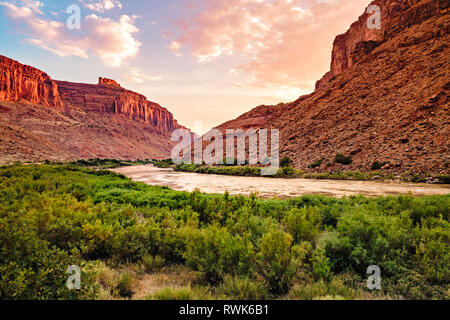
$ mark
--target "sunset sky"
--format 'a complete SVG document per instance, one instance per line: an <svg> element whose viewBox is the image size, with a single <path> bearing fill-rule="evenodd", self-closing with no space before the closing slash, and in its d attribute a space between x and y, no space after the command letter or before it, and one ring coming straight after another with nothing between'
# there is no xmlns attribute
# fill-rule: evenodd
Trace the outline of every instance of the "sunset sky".
<svg viewBox="0 0 450 320"><path fill-rule="evenodd" d="M315 83L329 68L333 38L348 28L363 12L370 0L146 0L75 0L65 1L0 0L0 54L44 70L54 79L96 84L99 76L115 79L124 87L143 94L170 110L181 124L193 128L196 121L203 121L203 133L213 126L234 118L258 105L292 101L301 95L312 91ZM66 21L70 15L65 10L74 3L81 8L81 30L68 30Z"/></svg>

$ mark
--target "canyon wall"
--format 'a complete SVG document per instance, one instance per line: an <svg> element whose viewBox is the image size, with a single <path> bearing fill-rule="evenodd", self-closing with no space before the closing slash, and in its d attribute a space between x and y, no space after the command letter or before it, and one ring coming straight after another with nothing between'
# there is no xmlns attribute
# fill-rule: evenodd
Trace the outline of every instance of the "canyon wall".
<svg viewBox="0 0 450 320"><path fill-rule="evenodd" d="M323 76L316 84L316 90L322 87L329 81L348 69L363 57L368 54L382 43L390 39L403 30L414 25L421 23L431 17L444 14L448 12L448 4L447 0L434 0L430 1L410 0L376 0L371 3L369 7L374 5L380 7L380 29L368 28L368 22L374 22L369 18L374 17L374 11L365 12L354 22L346 33L337 36L333 44L331 65L330 71ZM436 35L428 35L429 39Z"/></svg>
<svg viewBox="0 0 450 320"><path fill-rule="evenodd" d="M386 163L382 170L396 175L407 172L425 175L436 174L450 174L449 136L450 132L450 104L448 98L450 94L450 32L449 2L440 0L402 1L378 0L372 3L381 7L381 30L368 29L366 22L368 15L364 14L354 23L346 33L337 37L334 43L331 71L317 84L315 92L301 97L294 102L271 106L260 106L231 121L217 127L224 135L225 129L254 128L275 128L280 130L280 157L288 156L292 159L294 167L309 172L361 171L372 172L375 163ZM352 157L353 161L349 166L335 163L334 159L338 152Z"/></svg>
<svg viewBox="0 0 450 320"><path fill-rule="evenodd" d="M63 103L61 100L56 82L51 79L47 74L33 67L22 64L16 61L0 55L0 101L16 102L22 100L32 103L56 108L60 110L64 109Z"/></svg>
<svg viewBox="0 0 450 320"><path fill-rule="evenodd" d="M57 81L60 93L63 100L69 105L74 105L81 108L87 112L107 113L126 117L133 120L144 122L153 126L164 132L170 132L181 127L168 110L153 102L148 101L145 96L139 94L122 88L118 83L111 79L99 78L99 82L97 85Z"/></svg>
<svg viewBox="0 0 450 320"><path fill-rule="evenodd" d="M69 160L95 158L110 158L132 160L138 159L169 158L172 150L176 143L171 141L171 135L174 129L182 128L169 111L158 104L147 100L143 95L122 88L115 80L100 77L98 84L84 84L52 80L48 75L41 71L8 58L0 56L0 163L8 163L18 161Z"/></svg>

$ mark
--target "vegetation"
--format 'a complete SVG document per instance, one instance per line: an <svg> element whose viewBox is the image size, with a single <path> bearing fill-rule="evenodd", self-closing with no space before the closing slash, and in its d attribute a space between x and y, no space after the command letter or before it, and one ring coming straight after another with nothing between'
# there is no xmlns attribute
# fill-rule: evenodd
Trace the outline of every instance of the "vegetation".
<svg viewBox="0 0 450 320"><path fill-rule="evenodd" d="M290 167L292 165L293 161L288 157L285 157L280 160L280 166L283 168Z"/></svg>
<svg viewBox="0 0 450 320"><path fill-rule="evenodd" d="M353 163L353 160L351 156L347 156L343 154L338 153L335 157L334 162L340 164L345 165L349 165Z"/></svg>
<svg viewBox="0 0 450 320"><path fill-rule="evenodd" d="M396 175L392 173L375 170L367 173L359 171L340 171L316 173L309 173L289 167L281 167L275 175L267 177L276 178L292 178L315 179L340 180L354 180L361 181L384 180L395 180L408 182L423 183L428 182L444 184L450 184L450 176L444 174L435 176L431 175L424 176L407 172L401 175ZM152 164L161 168L172 168L176 171L204 174L228 175L233 176L250 176L261 177L261 167L244 165L240 166L230 165L225 165L209 166L204 164L200 165L194 164L180 164L182 165L168 164L172 160L167 160L161 161L153 159ZM321 159L310 165L309 168L316 168L322 164L327 159ZM376 162L372 165L375 167L383 166L388 163L380 163Z"/></svg>
<svg viewBox="0 0 450 320"><path fill-rule="evenodd" d="M372 164L371 169L374 170L379 170L381 169L386 165L390 163L387 161L381 162L377 161L376 161Z"/></svg>
<svg viewBox="0 0 450 320"><path fill-rule="evenodd" d="M322 163L327 159L323 158L321 159L316 161L309 165L308 167L312 169L315 168L320 167Z"/></svg>
<svg viewBox="0 0 450 320"><path fill-rule="evenodd" d="M140 165L150 164L153 162L147 159L145 160L141 160L131 161L127 160L105 159L101 159L97 158L95 159L83 160L79 160L68 163L71 165L93 168L102 169L110 169L127 166ZM46 164L52 164L52 163L46 160ZM63 164L61 163L55 163L58 164Z"/></svg>
<svg viewBox="0 0 450 320"><path fill-rule="evenodd" d="M104 170L93 170L82 165L41 165L0 166L0 299L120 299L133 297L140 283L155 273L163 273L172 268L182 268L199 276L179 288L161 280L161 289L146 294L149 299L369 299L374 298L449 299L450 263L450 195L417 198L410 196L368 198L361 196L338 199L319 196L305 196L287 200L261 199L256 196L207 195L196 191L190 193L173 191L167 188L135 183L123 176ZM365 285L368 265L379 265L382 273L382 290L369 291ZM82 290L68 290L66 269L73 264L81 268Z"/></svg>

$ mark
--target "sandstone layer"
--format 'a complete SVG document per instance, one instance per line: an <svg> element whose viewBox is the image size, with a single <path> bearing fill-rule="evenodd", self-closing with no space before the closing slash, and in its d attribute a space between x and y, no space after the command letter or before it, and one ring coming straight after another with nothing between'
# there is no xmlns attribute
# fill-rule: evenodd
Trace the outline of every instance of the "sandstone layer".
<svg viewBox="0 0 450 320"><path fill-rule="evenodd" d="M52 80L47 74L35 68L23 64L0 55L0 162L58 160L96 158L137 159L168 158L175 143L170 140L173 130L181 127L170 112L156 103L149 101L142 95L125 89L112 79L100 78L98 84L83 84Z"/></svg>
<svg viewBox="0 0 450 320"><path fill-rule="evenodd" d="M280 155L292 157L296 168L312 171L359 170L370 172L373 162L389 162L384 169L392 172L431 173L449 173L449 137L450 132L448 95L450 88L449 14L447 1L433 0L419 0L402 1L379 0L372 2L381 8L382 26L380 30L367 29L367 14L363 14L344 35L338 36L334 43L330 72L318 82L316 91L291 103L259 107L218 127L222 130L242 128L275 128L280 130ZM345 166L334 163L333 159L337 153L353 156L353 164ZM308 168L313 162L326 158L320 166L314 169Z"/></svg>
<svg viewBox="0 0 450 320"><path fill-rule="evenodd" d="M153 127L157 128L162 132L171 132L176 129L181 127L168 110L153 102L148 101L145 96L122 88L117 82L108 79L100 78L98 85L76 83L60 81L57 82L60 92L62 98L67 105L74 105L83 109L84 111L94 113L109 114L126 117L126 118L146 123Z"/></svg>
<svg viewBox="0 0 450 320"><path fill-rule="evenodd" d="M25 65L3 56L0 56L0 101L5 101L14 102L22 100L37 104L56 108L63 111L63 104L60 97L57 84L45 73L33 67Z"/></svg>

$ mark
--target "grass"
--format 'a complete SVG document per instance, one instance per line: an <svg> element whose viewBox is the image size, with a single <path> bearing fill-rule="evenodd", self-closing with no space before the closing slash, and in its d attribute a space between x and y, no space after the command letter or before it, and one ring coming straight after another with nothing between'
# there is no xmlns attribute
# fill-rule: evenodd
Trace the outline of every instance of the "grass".
<svg viewBox="0 0 450 320"><path fill-rule="evenodd" d="M364 299L373 298L396 299L449 299L450 267L450 195L423 197L402 196L368 198L358 195L340 199L310 195L287 200L259 198L255 196L210 195L195 191L190 193L173 191L166 187L144 185L109 171L65 164L0 166L0 299L198 299ZM381 267L383 280L382 291L375 293L364 287L367 266L375 264ZM73 291L66 289L67 266L78 265L82 272L82 289Z"/></svg>

